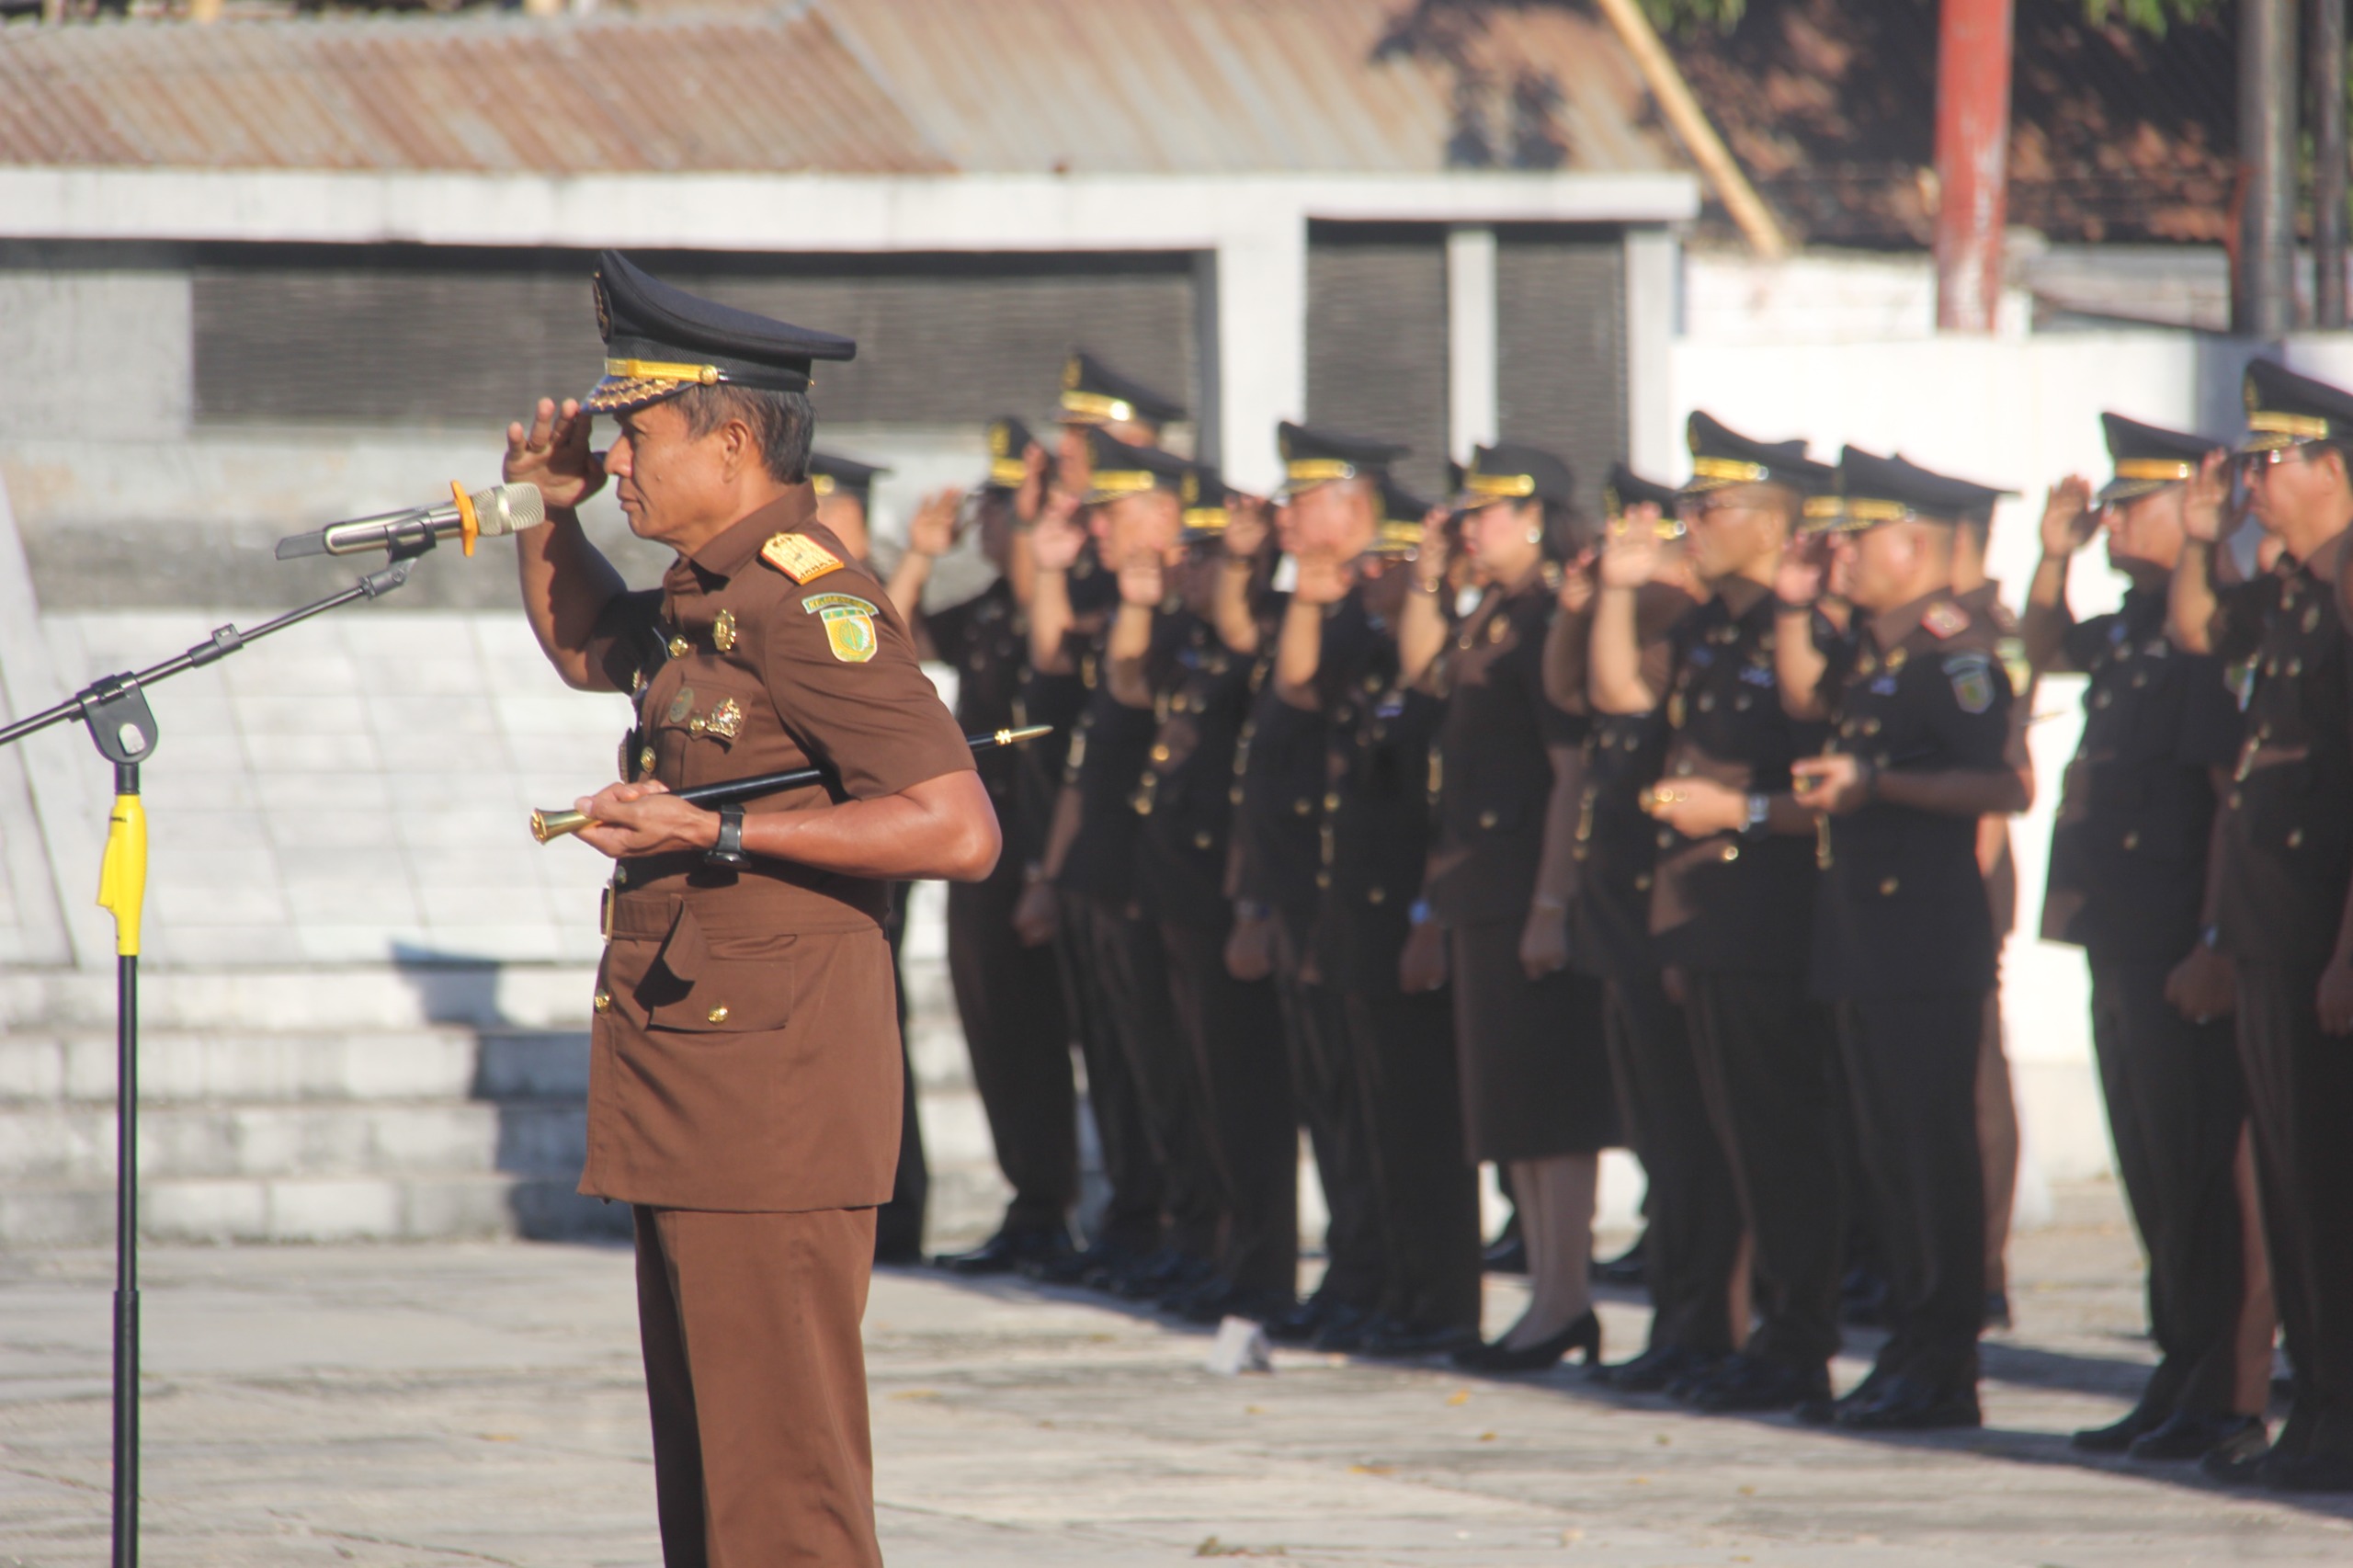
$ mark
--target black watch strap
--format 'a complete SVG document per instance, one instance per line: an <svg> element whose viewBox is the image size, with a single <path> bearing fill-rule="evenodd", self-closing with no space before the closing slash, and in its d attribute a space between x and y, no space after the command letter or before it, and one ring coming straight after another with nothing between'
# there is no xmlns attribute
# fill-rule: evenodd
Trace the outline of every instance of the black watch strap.
<svg viewBox="0 0 2353 1568"><path fill-rule="evenodd" d="M731 803L719 807L720 824L716 843L703 857L708 864L739 869L749 866L751 858L742 848L742 835L745 814L742 804Z"/></svg>

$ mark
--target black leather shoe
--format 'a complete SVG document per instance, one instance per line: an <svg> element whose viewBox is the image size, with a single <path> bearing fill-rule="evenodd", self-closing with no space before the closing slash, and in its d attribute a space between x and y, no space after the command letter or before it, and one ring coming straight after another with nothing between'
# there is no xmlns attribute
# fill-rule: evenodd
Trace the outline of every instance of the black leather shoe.
<svg viewBox="0 0 2353 1568"><path fill-rule="evenodd" d="M1596 1283L1629 1288L1642 1287L1646 1281L1646 1232L1617 1257L1606 1260L1597 1259L1589 1265L1590 1279Z"/></svg>
<svg viewBox="0 0 2353 1568"><path fill-rule="evenodd" d="M1020 1271L1029 1278L1048 1284L1075 1285L1086 1282L1090 1277L1111 1273L1132 1266L1141 1256L1126 1244L1106 1238L1082 1250L1069 1251L1023 1264Z"/></svg>
<svg viewBox="0 0 2353 1568"><path fill-rule="evenodd" d="M1327 1308L1312 1341L1313 1348L1328 1353L1349 1353L1359 1349L1377 1319L1371 1312L1345 1302L1336 1302Z"/></svg>
<svg viewBox="0 0 2353 1568"><path fill-rule="evenodd" d="M1572 1348L1582 1349L1584 1362L1588 1368L1600 1360L1600 1327L1597 1314L1590 1309L1551 1337L1521 1348L1510 1348L1500 1342L1472 1346L1453 1355L1453 1364L1467 1370L1504 1373L1546 1370L1558 1364Z"/></svg>
<svg viewBox="0 0 2353 1568"><path fill-rule="evenodd" d="M1290 1309L1265 1324L1270 1339L1282 1344L1305 1344L1313 1340L1323 1324L1325 1313L1337 1304L1319 1292L1298 1303Z"/></svg>
<svg viewBox="0 0 2353 1568"><path fill-rule="evenodd" d="M1986 1297L1982 1324L1984 1329L1989 1331L2008 1331L2014 1327L2009 1301L2006 1291L1989 1291Z"/></svg>
<svg viewBox="0 0 2353 1568"><path fill-rule="evenodd" d="M1885 1281L1868 1267L1859 1267L1849 1270L1841 1286L1840 1322L1848 1326L1870 1327L1884 1326L1888 1319L1887 1289Z"/></svg>
<svg viewBox="0 0 2353 1568"><path fill-rule="evenodd" d="M2231 1444L2260 1453L2268 1446L2264 1423L2257 1417L2228 1414L2198 1414L2178 1411L2161 1425L2131 1441L2127 1451L2131 1460L2147 1462L2181 1461L2202 1459L2208 1453Z"/></svg>
<svg viewBox="0 0 2353 1568"><path fill-rule="evenodd" d="M2118 1421L2106 1426L2076 1430L2070 1437L2070 1446L2079 1451L2103 1454L2126 1452L2142 1437L2168 1424L2173 1414L2165 1408L2139 1404Z"/></svg>
<svg viewBox="0 0 2353 1568"><path fill-rule="evenodd" d="M1590 1380L1619 1392L1639 1394L1663 1392L1674 1381L1697 1374L1700 1376L1712 1369L1721 1358L1673 1345L1651 1347L1631 1360L1595 1369Z"/></svg>
<svg viewBox="0 0 2353 1568"><path fill-rule="evenodd" d="M1810 1401L1829 1399L1830 1386L1826 1366L1806 1369L1774 1361L1736 1355L1727 1358L1719 1371L1695 1386L1686 1402L1692 1409L1710 1414L1768 1412L1789 1409Z"/></svg>
<svg viewBox="0 0 2353 1568"><path fill-rule="evenodd" d="M1248 1290L1219 1279L1164 1302L1164 1307L1188 1323L1213 1326L1228 1317L1239 1317L1264 1324L1290 1312L1296 1304L1293 1299L1275 1291Z"/></svg>
<svg viewBox="0 0 2353 1568"><path fill-rule="evenodd" d="M986 1276L1015 1272L1033 1262L1042 1263L1073 1252L1067 1235L1055 1230L1001 1230L983 1244L965 1252L934 1256L933 1265L949 1272L971 1276Z"/></svg>
<svg viewBox="0 0 2353 1568"><path fill-rule="evenodd" d="M1088 1283L1129 1300L1155 1300L1172 1290L1188 1286L1209 1276L1210 1265L1174 1247L1165 1247L1125 1270L1107 1271L1099 1282L1090 1275Z"/></svg>
<svg viewBox="0 0 2353 1568"><path fill-rule="evenodd" d="M2253 1486L2260 1483L2266 1464L2272 1456L2269 1448L2262 1442L2247 1443L2243 1441L2216 1448L2200 1458L2199 1466L2200 1473L2209 1480L2229 1486Z"/></svg>
<svg viewBox="0 0 2353 1568"><path fill-rule="evenodd" d="M1913 1431L1979 1427L1984 1422L1974 1386L1940 1387L1897 1373L1876 1401L1839 1411L1835 1425L1847 1430Z"/></svg>
<svg viewBox="0 0 2353 1568"><path fill-rule="evenodd" d="M2353 1459L2331 1453L2306 1453L2295 1455L2273 1454L2260 1463L2256 1478L2267 1491L2291 1494L2353 1494Z"/></svg>
<svg viewBox="0 0 2353 1568"><path fill-rule="evenodd" d="M1384 1315L1369 1328L1358 1348L1359 1354L1371 1358L1406 1359L1451 1355L1478 1343L1477 1329L1464 1326L1425 1327L1410 1324Z"/></svg>
<svg viewBox="0 0 2353 1568"><path fill-rule="evenodd" d="M1793 1408L1792 1414L1800 1424L1818 1426L1833 1425L1845 1410L1876 1403L1893 1377L1875 1367L1853 1390L1836 1399L1818 1398L1803 1401Z"/></svg>
<svg viewBox="0 0 2353 1568"><path fill-rule="evenodd" d="M1482 1272L1518 1274L1524 1275L1529 1270L1525 1242L1518 1233L1516 1221L1496 1240L1483 1250L1482 1259Z"/></svg>

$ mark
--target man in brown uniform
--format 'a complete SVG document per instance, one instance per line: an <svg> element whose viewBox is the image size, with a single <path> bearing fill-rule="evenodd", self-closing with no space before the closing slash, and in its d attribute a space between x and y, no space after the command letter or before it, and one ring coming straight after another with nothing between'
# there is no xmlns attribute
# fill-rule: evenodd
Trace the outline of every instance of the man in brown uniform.
<svg viewBox="0 0 2353 1568"><path fill-rule="evenodd" d="M901 1095L892 976L881 924L892 879L985 877L999 853L996 819L954 724L919 668L904 626L840 540L815 524L807 472L812 360L850 358L854 344L713 304L657 282L609 251L600 258L595 293L608 372L585 404L540 403L532 425L509 426L506 476L543 489L550 522L518 538L523 603L544 651L569 686L632 693L637 722L622 745L622 781L579 803L598 823L581 836L615 860L593 1024L585 1192L634 1205L642 1340L652 1413L660 1525L666 1564L878 1563L860 1330L878 1205L891 1194ZM678 551L659 589L631 593L580 529L575 508L610 476L633 531ZM825 782L710 812L675 799L670 790L813 764ZM588 449L592 414L612 414L620 427L608 453Z"/></svg>

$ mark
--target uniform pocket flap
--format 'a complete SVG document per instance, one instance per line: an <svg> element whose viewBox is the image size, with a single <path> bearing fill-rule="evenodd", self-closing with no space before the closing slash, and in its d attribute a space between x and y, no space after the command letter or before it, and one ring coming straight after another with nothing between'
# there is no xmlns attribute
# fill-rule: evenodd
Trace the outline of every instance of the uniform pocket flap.
<svg viewBox="0 0 2353 1568"><path fill-rule="evenodd" d="M791 958L785 953L754 958L709 957L691 983L658 970L650 974L640 997L647 1006L649 1028L683 1032L761 1032L783 1028L792 1014L793 973Z"/></svg>

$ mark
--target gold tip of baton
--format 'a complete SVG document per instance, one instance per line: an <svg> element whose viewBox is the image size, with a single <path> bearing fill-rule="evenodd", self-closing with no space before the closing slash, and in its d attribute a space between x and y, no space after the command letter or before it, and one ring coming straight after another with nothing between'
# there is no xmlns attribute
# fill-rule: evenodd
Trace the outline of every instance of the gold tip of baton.
<svg viewBox="0 0 2353 1568"><path fill-rule="evenodd" d="M993 738L998 746L1006 746L1042 737L1051 733L1051 725L1031 725L1026 727L1008 729L1001 729L995 732Z"/></svg>
<svg viewBox="0 0 2353 1568"><path fill-rule="evenodd" d="M529 824L532 835L537 842L544 844L556 837L577 833L593 823L592 819L575 810L533 810Z"/></svg>

